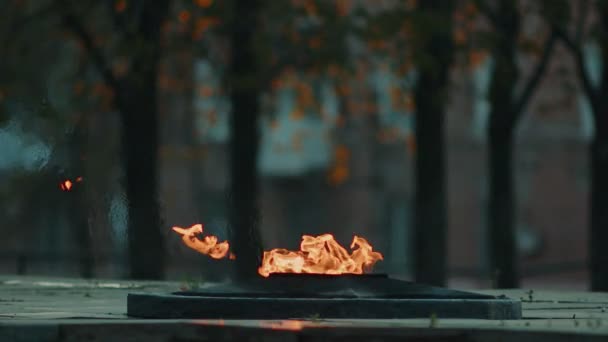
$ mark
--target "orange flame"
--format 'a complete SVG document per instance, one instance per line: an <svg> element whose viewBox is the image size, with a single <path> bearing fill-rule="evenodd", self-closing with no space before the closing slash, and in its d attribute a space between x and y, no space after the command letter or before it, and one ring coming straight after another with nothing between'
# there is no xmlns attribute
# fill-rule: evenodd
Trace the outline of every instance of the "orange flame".
<svg viewBox="0 0 608 342"><path fill-rule="evenodd" d="M70 181L69 179L60 183L60 186L61 190L66 191L70 191L73 185L72 181Z"/></svg>
<svg viewBox="0 0 608 342"><path fill-rule="evenodd" d="M344 247L339 244L330 233L317 236L303 235L299 251L295 251L279 248L264 252L263 256L262 265L258 268L258 272L261 276L266 277L273 273L303 273L336 275L341 274L361 274L383 258L382 254L373 250L373 248L366 239L355 235L350 246L353 250L350 254ZM196 224L189 228L173 227L174 231L182 235L183 242L189 247L201 253L216 259L221 259L227 257L231 260L237 259L235 255L229 251L229 243L226 241L219 243L216 236L205 236L202 241L196 236L203 233L203 224Z"/></svg>
<svg viewBox="0 0 608 342"><path fill-rule="evenodd" d="M69 179L67 179L63 181L59 184L61 190L64 191L71 191L74 185L75 185L74 181L75 182L79 183L83 181L83 178L84 177L80 176L73 181Z"/></svg>
<svg viewBox="0 0 608 342"><path fill-rule="evenodd" d="M226 241L218 243L218 238L212 235L206 236L201 240L196 236L203 233L203 224L196 224L188 228L175 227L171 228L176 232L182 235L183 242L189 247L201 253L209 256L215 259L222 259L228 255L229 243Z"/></svg>
<svg viewBox="0 0 608 342"><path fill-rule="evenodd" d="M264 252L262 264L258 270L259 275L267 277L272 273L293 273L336 274L362 274L365 269L369 269L378 261L383 259L382 253L374 252L372 246L363 238L354 236L350 249L356 248L349 254L334 238L332 234L324 234L316 237L308 235L303 235L299 251L291 251L284 249L275 249Z"/></svg>

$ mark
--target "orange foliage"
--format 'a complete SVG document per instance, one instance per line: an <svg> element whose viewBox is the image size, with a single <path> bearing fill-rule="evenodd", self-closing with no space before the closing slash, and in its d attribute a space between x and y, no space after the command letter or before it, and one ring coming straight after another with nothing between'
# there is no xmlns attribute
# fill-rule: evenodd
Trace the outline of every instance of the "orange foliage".
<svg viewBox="0 0 608 342"><path fill-rule="evenodd" d="M297 121L301 120L304 116L304 111L300 108L295 108L290 114L290 118L295 121Z"/></svg>
<svg viewBox="0 0 608 342"><path fill-rule="evenodd" d="M115 76L120 78L127 74L127 73L129 69L129 63L124 59L120 59L116 61L115 61L112 66L112 72Z"/></svg>
<svg viewBox="0 0 608 342"><path fill-rule="evenodd" d="M335 186L341 185L347 181L350 175L349 164L351 153L347 147L343 145L339 145L335 147L334 154L334 162L332 167L328 170L327 177L327 181L330 185Z"/></svg>
<svg viewBox="0 0 608 342"><path fill-rule="evenodd" d="M414 112L415 110L415 101L413 96L411 93L407 93L404 98L404 102L405 108L408 112Z"/></svg>
<svg viewBox="0 0 608 342"><path fill-rule="evenodd" d="M217 111L215 110L211 110L207 112L208 124L213 127L214 126L217 124L218 118Z"/></svg>
<svg viewBox="0 0 608 342"><path fill-rule="evenodd" d="M178 16L178 20L183 24L188 23L191 17L190 11L184 10L182 12L181 10Z"/></svg>
<svg viewBox="0 0 608 342"><path fill-rule="evenodd" d="M350 95L351 93L351 88L347 85L338 85L337 90L338 94L341 96L346 97Z"/></svg>
<svg viewBox="0 0 608 342"><path fill-rule="evenodd" d="M452 18L453 16L454 21L459 22L460 22L464 21L465 17L465 12L464 14L462 10L457 10L452 13Z"/></svg>
<svg viewBox="0 0 608 342"><path fill-rule="evenodd" d="M336 0L336 11L339 16L347 16L350 11L352 7L352 0Z"/></svg>
<svg viewBox="0 0 608 342"><path fill-rule="evenodd" d="M114 10L118 13L123 13L127 6L127 1L125 0L116 0L114 4Z"/></svg>
<svg viewBox="0 0 608 342"><path fill-rule="evenodd" d="M460 27L456 27L453 31L453 41L458 45L463 45L466 43L467 39L467 35L466 31L462 28Z"/></svg>
<svg viewBox="0 0 608 342"><path fill-rule="evenodd" d="M384 128L379 130L377 134L377 138L380 143L392 143L396 141L399 135L398 129L393 127L391 128Z"/></svg>
<svg viewBox="0 0 608 342"><path fill-rule="evenodd" d="M478 9L476 5L473 1L469 1L465 6L465 8L464 10L466 14L470 16L474 16L478 14Z"/></svg>
<svg viewBox="0 0 608 342"><path fill-rule="evenodd" d="M339 163L347 163L350 159L351 153L349 149L345 146L343 145L339 145L335 147L334 154L335 160Z"/></svg>
<svg viewBox="0 0 608 342"><path fill-rule="evenodd" d="M338 65L334 64L330 64L327 69L327 72L330 77L338 77L338 76L340 72L340 68Z"/></svg>
<svg viewBox="0 0 608 342"><path fill-rule="evenodd" d="M213 96L214 94L214 90L212 87L205 85L203 85L198 87L198 95L203 98L207 98Z"/></svg>
<svg viewBox="0 0 608 342"><path fill-rule="evenodd" d="M213 3L213 0L195 0L195 2L197 6L202 8L206 8L210 7Z"/></svg>
<svg viewBox="0 0 608 342"><path fill-rule="evenodd" d="M318 10L314 0L306 0L303 5L306 12L309 16L316 16Z"/></svg>
<svg viewBox="0 0 608 342"><path fill-rule="evenodd" d="M280 78L276 78L271 81L271 85L272 89L276 91L282 87L282 82Z"/></svg>
<svg viewBox="0 0 608 342"><path fill-rule="evenodd" d="M309 107L314 106L315 102L314 94L312 88L309 84L302 82L298 82L296 85L297 95L297 102L298 106L305 108Z"/></svg>
<svg viewBox="0 0 608 342"><path fill-rule="evenodd" d="M327 177L327 181L330 185L335 186L337 186L345 183L348 179L350 175L350 173L348 167L341 165L334 165L329 171Z"/></svg>
<svg viewBox="0 0 608 342"><path fill-rule="evenodd" d="M108 86L103 82L98 82L93 86L92 90L92 94L100 99L104 105L109 105L111 101L112 101L114 97L114 93L113 89Z"/></svg>
<svg viewBox="0 0 608 342"><path fill-rule="evenodd" d="M313 37L315 38L311 38L308 43L309 47L313 49L317 49L321 47L321 39L318 37Z"/></svg>
<svg viewBox="0 0 608 342"><path fill-rule="evenodd" d="M415 155L417 147L416 142L415 136L412 134L410 134L406 136L406 146L408 151L411 155Z"/></svg>
<svg viewBox="0 0 608 342"><path fill-rule="evenodd" d="M388 44L387 43L386 41L380 39L376 39L374 40L369 40L367 43L367 44L370 49L380 50L386 48Z"/></svg>
<svg viewBox="0 0 608 342"><path fill-rule="evenodd" d="M487 51L483 50L472 50L469 54L469 63L470 67L474 68L477 67L483 63L487 56Z"/></svg>
<svg viewBox="0 0 608 342"><path fill-rule="evenodd" d="M270 126L271 130L276 130L279 126L279 124L278 120L274 119L270 122Z"/></svg>
<svg viewBox="0 0 608 342"><path fill-rule="evenodd" d="M416 8L417 4L417 0L406 0L406 9L408 10L412 10Z"/></svg>
<svg viewBox="0 0 608 342"><path fill-rule="evenodd" d="M198 40L202 39L203 36L205 32L209 30L212 26L216 25L219 23L219 19L212 17L206 16L208 17L201 17L196 19L194 27L194 30L192 34L193 35L193 39Z"/></svg>
<svg viewBox="0 0 608 342"><path fill-rule="evenodd" d="M344 117L342 116L338 116L338 118L336 120L336 126L339 127L343 127L345 125L346 121Z"/></svg>

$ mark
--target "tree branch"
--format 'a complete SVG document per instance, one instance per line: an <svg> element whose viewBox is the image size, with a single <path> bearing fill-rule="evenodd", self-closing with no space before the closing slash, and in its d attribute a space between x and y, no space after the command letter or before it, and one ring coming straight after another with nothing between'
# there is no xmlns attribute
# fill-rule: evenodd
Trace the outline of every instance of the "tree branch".
<svg viewBox="0 0 608 342"><path fill-rule="evenodd" d="M74 33L84 46L91 59L103 78L106 84L116 92L118 92L120 83L113 74L108 62L100 49L95 46L93 38L70 8L69 4L62 0L57 0L63 10L62 22L65 27Z"/></svg>
<svg viewBox="0 0 608 342"><path fill-rule="evenodd" d="M589 75L585 67L584 56L580 44L582 43L577 43L570 38L567 33L560 29L561 28L554 27L553 30L558 38L564 43L573 56L575 61L576 68L582 83L583 90L588 97L591 103L592 107L596 108L597 104L598 96L599 95L592 83Z"/></svg>
<svg viewBox="0 0 608 342"><path fill-rule="evenodd" d="M518 120L532 96L548 66L557 37L553 30L545 42L540 59L536 65L532 74L528 81L525 85L519 99L515 101L514 112L516 117L515 120Z"/></svg>
<svg viewBox="0 0 608 342"><path fill-rule="evenodd" d="M585 25L584 26L587 16L588 12L588 7L589 1L587 0L579 0L578 15L578 20L575 33L574 42L579 45L582 41Z"/></svg>
<svg viewBox="0 0 608 342"><path fill-rule="evenodd" d="M497 26L500 20L498 14L492 10L484 0L474 0L474 4L476 5L480 12L484 14L490 21L494 26Z"/></svg>

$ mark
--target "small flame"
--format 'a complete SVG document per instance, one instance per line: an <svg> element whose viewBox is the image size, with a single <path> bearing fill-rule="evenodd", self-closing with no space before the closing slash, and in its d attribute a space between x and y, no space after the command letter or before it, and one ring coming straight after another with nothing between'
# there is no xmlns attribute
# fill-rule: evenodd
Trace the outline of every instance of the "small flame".
<svg viewBox="0 0 608 342"><path fill-rule="evenodd" d="M73 187L76 184L73 182L79 183L83 181L83 177L81 176L79 176L73 181L69 179L67 179L63 181L59 184L61 190L64 191L71 191Z"/></svg>
<svg viewBox="0 0 608 342"><path fill-rule="evenodd" d="M335 239L332 234L324 234L316 237L308 235L303 235L299 251L292 251L280 248L264 252L262 264L258 270L259 275L267 277L272 273L293 273L336 274L362 274L364 270L370 268L378 261L383 259L382 254L374 251L371 245L363 238L354 236L350 249L356 248L349 254Z"/></svg>
<svg viewBox="0 0 608 342"><path fill-rule="evenodd" d="M68 179L60 183L60 186L61 190L66 191L70 191L73 185L72 181Z"/></svg>
<svg viewBox="0 0 608 342"><path fill-rule="evenodd" d="M203 233L203 224L196 224L188 228L175 227L171 228L176 232L182 235L183 242L189 247L201 253L209 256L215 259L221 259L227 256L229 248L229 243L225 241L218 243L218 237L210 235L203 237L202 241L196 236Z"/></svg>

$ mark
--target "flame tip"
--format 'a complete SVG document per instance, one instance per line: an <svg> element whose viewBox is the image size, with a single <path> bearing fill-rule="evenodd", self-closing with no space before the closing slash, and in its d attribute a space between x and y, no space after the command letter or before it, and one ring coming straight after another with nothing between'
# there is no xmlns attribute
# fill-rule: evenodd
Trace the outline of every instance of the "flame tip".
<svg viewBox="0 0 608 342"><path fill-rule="evenodd" d="M179 234L182 234L182 241L189 247L201 253L209 256L215 259L221 259L227 256L229 248L229 244L227 241L219 242L217 237L212 235L204 236L201 241L196 235L203 233L203 224L197 223L188 228L183 228L175 226L172 229Z"/></svg>

